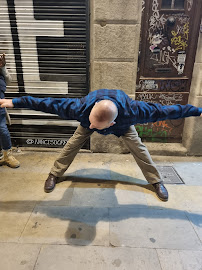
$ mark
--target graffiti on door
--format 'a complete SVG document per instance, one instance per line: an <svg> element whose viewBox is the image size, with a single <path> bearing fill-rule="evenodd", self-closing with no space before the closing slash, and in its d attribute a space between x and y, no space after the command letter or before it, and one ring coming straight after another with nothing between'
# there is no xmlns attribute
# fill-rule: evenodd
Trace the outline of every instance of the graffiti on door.
<svg viewBox="0 0 202 270"><path fill-rule="evenodd" d="M198 29L201 18L197 2L192 0L174 0L170 1L164 0L149 0L143 2L142 11L142 23L141 38L139 50L136 92L136 99L148 102L158 102L163 105L182 104L188 103L189 94L194 61L194 56L196 52ZM157 127L156 124L143 125L138 127L140 134L145 138L154 141L164 137L163 141L181 140L183 131L183 121L179 122L175 120L171 122L167 121Z"/></svg>

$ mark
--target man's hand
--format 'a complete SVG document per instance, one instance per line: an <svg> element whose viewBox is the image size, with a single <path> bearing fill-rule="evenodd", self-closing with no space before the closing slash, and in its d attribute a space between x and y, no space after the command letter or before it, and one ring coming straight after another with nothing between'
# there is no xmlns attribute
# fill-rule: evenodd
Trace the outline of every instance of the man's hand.
<svg viewBox="0 0 202 270"><path fill-rule="evenodd" d="M12 102L12 99L0 99L0 107L2 108L6 107L9 108L13 108L14 106Z"/></svg>
<svg viewBox="0 0 202 270"><path fill-rule="evenodd" d="M5 54L3 53L0 57L0 68L4 67L6 64Z"/></svg>

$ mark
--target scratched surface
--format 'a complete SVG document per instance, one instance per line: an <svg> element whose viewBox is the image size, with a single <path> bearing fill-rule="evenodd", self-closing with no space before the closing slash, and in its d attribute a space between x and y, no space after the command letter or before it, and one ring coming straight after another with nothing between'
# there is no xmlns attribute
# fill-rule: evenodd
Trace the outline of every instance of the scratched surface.
<svg viewBox="0 0 202 270"><path fill-rule="evenodd" d="M156 142L180 142L183 130L184 123L184 119L180 119L176 120L172 120L160 121L153 123L149 123L141 125L137 125L136 128L138 132L140 137L147 141ZM163 105L183 104L187 104L189 94L187 93L178 93L174 92L170 93L163 92L159 93L146 92L136 93L136 99L141 101L148 102L159 103Z"/></svg>
<svg viewBox="0 0 202 270"><path fill-rule="evenodd" d="M191 75L191 71L194 63L193 56L195 52L193 48L194 44L198 40L194 33L195 32L194 23L201 19L196 16L197 7L195 1L172 1L151 0L147 1L142 1L142 28L140 40L136 89L136 99L147 102L159 103L163 105L184 104L188 103L190 89ZM146 141L161 142L181 142L183 130L184 119L169 121L163 121L136 126L140 136Z"/></svg>
<svg viewBox="0 0 202 270"><path fill-rule="evenodd" d="M186 59L187 53L189 49L190 29L190 16L187 10L183 10L178 13L173 13L172 10L170 12L166 12L160 8L160 4L158 0L153 0L149 16L149 22L147 34L146 47L145 53L144 72L144 76L152 76L150 75L158 76L164 74L168 77L176 76L181 75L185 75L185 69Z"/></svg>
<svg viewBox="0 0 202 270"><path fill-rule="evenodd" d="M136 86L136 90L139 92L188 92L188 80L186 79L162 79L152 78L150 79L142 79L138 80L138 82Z"/></svg>
<svg viewBox="0 0 202 270"><path fill-rule="evenodd" d="M169 105L180 104L184 105L187 104L189 94L187 93L177 93L173 92L171 93L163 93L165 92L157 93L147 92L143 92L141 93L136 93L136 100L147 102L159 103L163 105Z"/></svg>

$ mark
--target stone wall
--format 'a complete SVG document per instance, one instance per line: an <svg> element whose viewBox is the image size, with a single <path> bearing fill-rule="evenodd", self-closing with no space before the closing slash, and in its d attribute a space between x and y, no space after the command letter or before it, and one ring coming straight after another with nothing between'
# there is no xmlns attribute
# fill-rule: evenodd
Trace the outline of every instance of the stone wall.
<svg viewBox="0 0 202 270"><path fill-rule="evenodd" d="M183 135L183 144L187 149L189 155L202 155L202 117L190 117L192 118L187 118L185 121L185 125ZM196 56L193 73L191 86L190 93L189 103L196 106L201 107L202 107L202 34L200 31L199 36L197 51Z"/></svg>
<svg viewBox="0 0 202 270"><path fill-rule="evenodd" d="M90 76L91 80L90 91L102 88L117 89L121 89L132 98L135 98L136 77L139 46L140 29L141 25L141 10L142 0L129 0L125 1L121 0L92 0L90 8L91 13L90 54ZM183 133L183 144L186 148L189 155L202 155L202 118L196 117L186 118ZM190 92L189 103L202 108L202 33L200 33L199 38ZM91 151L96 152L127 153L128 151L122 140L112 135L104 136L94 133L91 137Z"/></svg>
<svg viewBox="0 0 202 270"><path fill-rule="evenodd" d="M91 58L90 65L91 91L102 88L115 89L120 89L133 98L135 98L135 91L139 42L141 18L141 0L129 0L125 1L121 0L92 0L90 9L91 11L91 23L90 60ZM91 150L95 152L108 152L123 153L127 151L122 141L111 135L106 137L98 134L99 133L94 133L91 137Z"/></svg>

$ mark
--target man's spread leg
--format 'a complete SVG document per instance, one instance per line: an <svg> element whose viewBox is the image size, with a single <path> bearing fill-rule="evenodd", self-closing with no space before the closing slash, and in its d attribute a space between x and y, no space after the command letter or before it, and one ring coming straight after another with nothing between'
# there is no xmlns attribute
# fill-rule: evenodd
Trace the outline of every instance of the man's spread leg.
<svg viewBox="0 0 202 270"><path fill-rule="evenodd" d="M142 171L147 181L151 184L152 184L157 195L161 200L166 201L168 200L168 194L167 190L163 184L162 183L161 176L157 169L155 164L152 159L146 147L142 142L134 126L131 126L125 135L121 137L123 138L123 139L128 148L135 159L138 165Z"/></svg>
<svg viewBox="0 0 202 270"><path fill-rule="evenodd" d="M88 139L93 132L92 130L84 128L80 125L79 125L73 135L68 141L62 150L62 151L59 156L54 163L53 167L52 167L49 175L45 183L44 190L46 192L50 192L54 189L58 179L58 177L62 176L71 164L74 159L76 155L80 149Z"/></svg>

